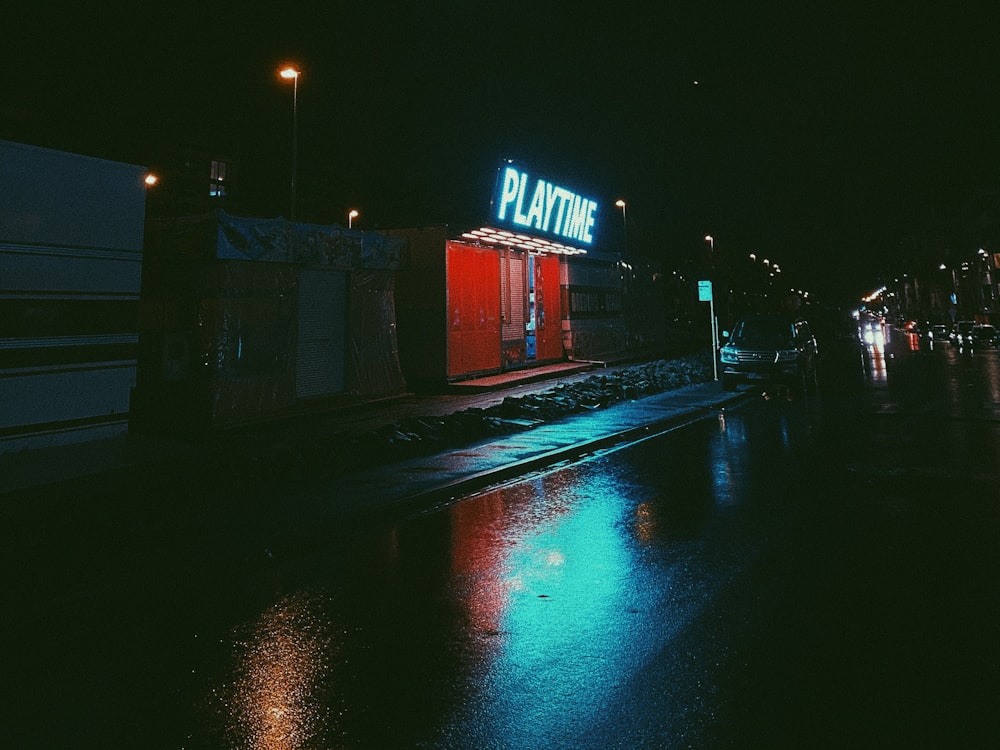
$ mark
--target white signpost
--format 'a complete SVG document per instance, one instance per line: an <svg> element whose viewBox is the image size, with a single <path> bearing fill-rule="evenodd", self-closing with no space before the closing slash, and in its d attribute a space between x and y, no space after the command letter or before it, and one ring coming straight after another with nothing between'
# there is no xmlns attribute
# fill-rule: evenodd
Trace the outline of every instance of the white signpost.
<svg viewBox="0 0 1000 750"><path fill-rule="evenodd" d="M709 302L710 306L710 317L713 365L713 374L714 380L718 380L718 328L714 312L714 306L712 282L709 280L698 280L698 296L699 302Z"/></svg>

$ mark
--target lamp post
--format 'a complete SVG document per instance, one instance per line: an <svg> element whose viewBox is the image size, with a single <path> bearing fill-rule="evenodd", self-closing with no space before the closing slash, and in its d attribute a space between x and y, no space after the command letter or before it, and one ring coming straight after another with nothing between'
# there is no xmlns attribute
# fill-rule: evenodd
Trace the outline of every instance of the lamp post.
<svg viewBox="0 0 1000 750"><path fill-rule="evenodd" d="M296 203L297 152L297 87L300 71L294 67L289 66L280 71L280 76L284 79L293 81L293 122L292 145L291 191L291 197L290 220L295 221Z"/></svg>
<svg viewBox="0 0 1000 750"><path fill-rule="evenodd" d="M351 209L348 214L349 229L352 228L353 219L359 217L359 213L357 210Z"/></svg>
<svg viewBox="0 0 1000 750"><path fill-rule="evenodd" d="M627 229L626 206L626 202L622 199L618 199L614 204L621 209L623 218L624 242L624 255L628 256L628 242Z"/></svg>

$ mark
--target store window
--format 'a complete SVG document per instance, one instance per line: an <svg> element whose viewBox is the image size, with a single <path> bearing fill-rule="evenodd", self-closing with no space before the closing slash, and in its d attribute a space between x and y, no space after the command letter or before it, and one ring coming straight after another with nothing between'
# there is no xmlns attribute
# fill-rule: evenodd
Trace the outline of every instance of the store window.
<svg viewBox="0 0 1000 750"><path fill-rule="evenodd" d="M227 162L219 160L211 160L210 175L209 196L213 198L222 198L226 196L227 192L227 178L228 166Z"/></svg>

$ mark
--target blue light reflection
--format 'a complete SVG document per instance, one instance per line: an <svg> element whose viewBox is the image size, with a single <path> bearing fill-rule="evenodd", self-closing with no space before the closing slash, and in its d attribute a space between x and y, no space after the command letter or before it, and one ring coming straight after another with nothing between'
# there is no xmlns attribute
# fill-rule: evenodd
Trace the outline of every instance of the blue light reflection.
<svg viewBox="0 0 1000 750"><path fill-rule="evenodd" d="M653 501L637 501L627 478L597 462L570 468L454 507L454 522L466 530L474 522L489 530L480 540L475 558L483 566L475 570L461 559L473 551L464 549L455 562L469 579L467 604L470 621L490 637L478 681L478 693L465 708L468 715L458 721L468 733L470 723L493 747L574 746L575 738L582 742L593 719L615 704L615 696L663 644L664 633L675 632L688 620L697 601L682 591L673 592L674 573L650 563L644 548L655 536L658 520ZM484 507L495 514L491 523L482 516Z"/></svg>

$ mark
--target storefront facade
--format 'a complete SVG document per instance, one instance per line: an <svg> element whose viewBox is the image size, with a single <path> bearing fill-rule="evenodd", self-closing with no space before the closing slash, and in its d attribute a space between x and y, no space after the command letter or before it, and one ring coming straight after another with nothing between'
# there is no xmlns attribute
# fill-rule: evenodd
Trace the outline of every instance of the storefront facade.
<svg viewBox="0 0 1000 750"><path fill-rule="evenodd" d="M389 233L407 238L408 259L398 278L396 293L401 359L408 381L453 381L565 360L564 295L561 281L567 277L566 262L585 255L594 240L599 213L598 202L558 183L536 176L522 165L505 160L499 167L486 223L470 231L453 232L447 227L399 230Z"/></svg>

